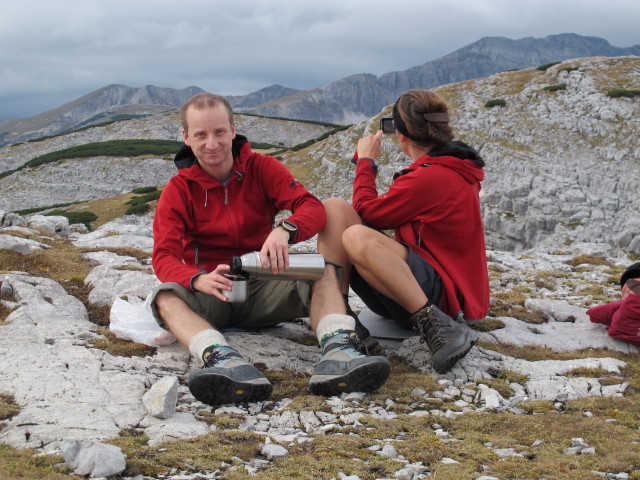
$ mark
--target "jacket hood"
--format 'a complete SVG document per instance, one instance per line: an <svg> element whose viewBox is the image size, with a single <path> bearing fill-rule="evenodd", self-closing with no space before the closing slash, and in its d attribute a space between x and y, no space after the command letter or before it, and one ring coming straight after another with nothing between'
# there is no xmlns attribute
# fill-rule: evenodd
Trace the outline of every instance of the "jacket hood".
<svg viewBox="0 0 640 480"><path fill-rule="evenodd" d="M431 157L435 157L450 156L462 159L470 160L481 168L485 166L485 162L478 152L472 147L461 141L454 141L449 144L444 146L436 147L429 151L428 154Z"/></svg>
<svg viewBox="0 0 640 480"><path fill-rule="evenodd" d="M456 171L469 183L480 182L484 180L484 161L477 151L470 146L460 141L455 141L443 147L436 147L421 157L412 164L410 168L414 168L418 166L441 165Z"/></svg>
<svg viewBox="0 0 640 480"><path fill-rule="evenodd" d="M174 163L178 169L189 168L197 164L197 160L190 146L184 144L174 157ZM237 134L232 143L232 154L234 158L234 162L238 161L243 146L249 143L246 137L242 135Z"/></svg>

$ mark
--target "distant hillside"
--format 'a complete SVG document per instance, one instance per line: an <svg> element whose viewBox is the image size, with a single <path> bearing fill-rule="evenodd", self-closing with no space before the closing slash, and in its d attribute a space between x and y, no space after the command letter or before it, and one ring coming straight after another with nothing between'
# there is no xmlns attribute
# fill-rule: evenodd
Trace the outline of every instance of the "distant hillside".
<svg viewBox="0 0 640 480"><path fill-rule="evenodd" d="M517 250L544 245L559 245L585 241L605 243L609 248L632 252L640 258L640 197L637 192L640 175L640 150L632 139L640 137L640 57L593 57L567 61L542 70L535 68L497 74L485 78L439 86L435 90L445 97L452 109L453 125L458 137L479 149L487 163L481 196L488 248L504 250ZM351 198L354 168L349 162L360 136L377 131L379 117L391 115L391 106L387 106L375 116L302 151L283 155L283 161L317 196ZM384 137L378 180L381 193L391 181L394 172L406 167L411 160L400 152L393 134ZM616 96L615 89L630 96Z"/></svg>
<svg viewBox="0 0 640 480"><path fill-rule="evenodd" d="M445 85L435 88L449 102L456 136L479 149L487 163L481 196L481 202L488 248L499 250L519 250L539 246L556 247L586 241L603 245L601 251L624 251L640 259L640 196L636 193L640 171L640 151L633 139L640 137L640 109L639 57L597 57L574 59L542 69L534 68L496 74L488 77ZM5 211L109 197L149 185L163 186L176 171L169 155L161 157L98 157L66 160L19 171L0 180L0 209ZM280 157L309 190L324 199L332 196L350 199L354 170L349 161L361 136L376 131L379 117L391 113L389 104L369 118L298 151L284 153ZM36 156L92 142L141 138L179 140L179 115L173 114L126 120L37 142L0 148L0 172L17 168ZM238 114L238 130L252 141L291 147L334 131L328 126ZM397 146L393 134L384 138L378 181L381 193L391 181L393 174L410 162Z"/></svg>
<svg viewBox="0 0 640 480"><path fill-rule="evenodd" d="M270 86L246 95L228 97L235 110L273 117L320 121L348 125L368 118L393 101L407 88L429 88L444 84L486 76L503 71L537 66L551 62L583 57L640 55L640 45L624 48L613 47L604 39L571 34L561 34L538 39L529 37L518 40L496 37L486 37L439 59L399 72L392 72L377 76L370 74L357 74L346 77L319 88L303 91L277 85ZM174 113L189 97L203 90L195 86L180 90L147 86L135 89L122 85L109 85L62 106L33 117L0 123L0 146L69 131L85 125L117 119L142 117L162 113Z"/></svg>
<svg viewBox="0 0 640 480"><path fill-rule="evenodd" d="M604 56L610 57L630 55L640 55L640 45L624 48L613 47L605 39L568 34L560 34L537 39L531 37L515 40L499 37L486 37L441 58L400 72L392 72L381 75L361 74L349 76L319 88L275 101L268 104L242 110L270 116L327 121L340 124L349 124L357 122L376 114L383 107L395 101L402 92L410 88L431 88L436 86L490 75L503 71L539 66L551 62L583 57Z"/></svg>

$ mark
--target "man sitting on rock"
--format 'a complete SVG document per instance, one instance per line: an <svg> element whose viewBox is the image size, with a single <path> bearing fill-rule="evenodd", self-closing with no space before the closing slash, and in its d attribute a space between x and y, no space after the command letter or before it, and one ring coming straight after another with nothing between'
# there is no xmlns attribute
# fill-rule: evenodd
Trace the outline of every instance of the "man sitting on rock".
<svg viewBox="0 0 640 480"><path fill-rule="evenodd" d="M618 301L594 307L588 310L587 313L590 317L590 321L594 323L600 323L606 325L609 336L616 338L640 347L640 261L629 266L622 275L620 282L622 299Z"/></svg>
<svg viewBox="0 0 640 480"><path fill-rule="evenodd" d="M162 283L153 293L152 309L159 324L168 328L196 359L203 359L204 368L193 371L188 378L189 389L198 400L211 405L268 399L272 391L272 385L257 368L245 361L237 351L229 346L220 330L229 327L256 329L273 326L280 322L308 316L322 348L322 356L308 385L313 393L327 396L354 391L371 391L381 386L388 378L390 367L386 357L369 356L355 332L355 319L347 314L338 284L339 269L330 264L326 266L324 276L312 285L306 281L250 279L248 300L242 303L229 303L226 294L233 288L229 273L232 257L259 250L263 268L270 268L274 274L280 274L289 266L288 245L311 238L326 225L326 213L320 201L306 190L276 158L254 152L246 138L236 133L232 109L224 97L203 93L193 97L182 108L182 131L185 145L175 158L178 171L165 188L158 202L153 225L154 240L153 265L156 275ZM292 212L291 216L274 226L276 214L283 209Z"/></svg>

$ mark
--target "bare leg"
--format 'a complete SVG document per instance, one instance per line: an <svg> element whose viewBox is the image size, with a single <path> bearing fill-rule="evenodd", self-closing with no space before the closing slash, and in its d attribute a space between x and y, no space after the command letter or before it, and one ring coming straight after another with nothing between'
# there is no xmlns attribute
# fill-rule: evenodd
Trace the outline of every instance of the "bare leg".
<svg viewBox="0 0 640 480"><path fill-rule="evenodd" d="M322 254L324 258L343 266L343 283L339 285L335 269L332 265L327 265L324 276L314 284L310 313L311 327L315 333L319 321L329 314L347 314L342 295L348 293L348 277L351 267L346 253L342 244L342 235L345 230L352 225L360 223L360 219L352 207L343 200L337 199L328 199L324 203L328 218L326 226L320 233L318 239L318 252Z"/></svg>
<svg viewBox="0 0 640 480"><path fill-rule="evenodd" d="M159 312L167 327L183 346L188 347L191 340L195 335L204 330L212 328L211 324L191 310L184 301L174 294L168 291L163 291L158 293L155 301Z"/></svg>
<svg viewBox="0 0 640 480"><path fill-rule="evenodd" d="M351 262L368 284L386 296L394 300L409 312L415 312L424 306L428 300L425 294L415 279L406 261L408 257L408 251L405 246L377 231L362 225L354 225L345 231L343 235L343 244Z"/></svg>

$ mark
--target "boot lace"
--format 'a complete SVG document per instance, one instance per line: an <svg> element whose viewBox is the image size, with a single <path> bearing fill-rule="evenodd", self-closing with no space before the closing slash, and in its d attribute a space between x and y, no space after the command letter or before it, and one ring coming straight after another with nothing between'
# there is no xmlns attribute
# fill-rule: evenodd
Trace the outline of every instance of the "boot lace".
<svg viewBox="0 0 640 480"><path fill-rule="evenodd" d="M220 349L213 349L212 351L207 353L204 357L204 368L210 368L216 365L220 361L240 356L236 352L230 351L225 352Z"/></svg>
<svg viewBox="0 0 640 480"><path fill-rule="evenodd" d="M446 344L443 334L442 336L442 326L434 307L431 305L425 309L423 314L418 316L416 320L416 326L420 335L420 343L426 343L433 353Z"/></svg>
<svg viewBox="0 0 640 480"><path fill-rule="evenodd" d="M368 350L365 344L355 333L350 334L344 335L342 340L338 348L342 350L351 349L355 350L362 355L369 356Z"/></svg>

